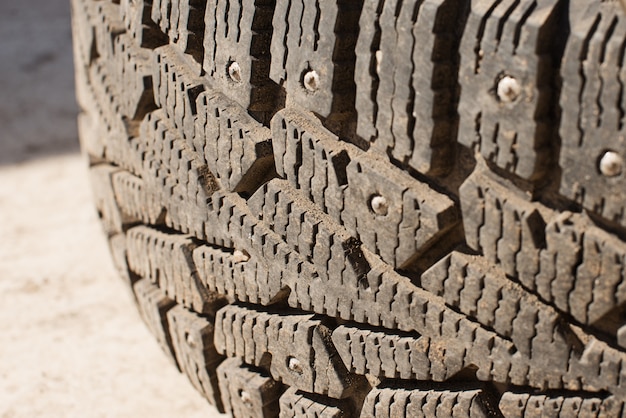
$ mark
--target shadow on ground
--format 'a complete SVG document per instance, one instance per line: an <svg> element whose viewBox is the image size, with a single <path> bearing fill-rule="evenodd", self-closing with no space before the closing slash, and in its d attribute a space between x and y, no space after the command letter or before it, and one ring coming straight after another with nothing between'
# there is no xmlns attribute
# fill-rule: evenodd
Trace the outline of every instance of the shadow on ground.
<svg viewBox="0 0 626 418"><path fill-rule="evenodd" d="M69 23L70 8L68 0L1 0L0 5L0 119L0 164L17 163L44 156L78 151L76 120L77 107L74 96L71 29Z"/></svg>

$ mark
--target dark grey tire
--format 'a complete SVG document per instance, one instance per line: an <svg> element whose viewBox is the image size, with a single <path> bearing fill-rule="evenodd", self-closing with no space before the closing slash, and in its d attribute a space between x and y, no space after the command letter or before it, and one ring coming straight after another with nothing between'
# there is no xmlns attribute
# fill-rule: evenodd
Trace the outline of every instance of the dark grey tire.
<svg viewBox="0 0 626 418"><path fill-rule="evenodd" d="M237 417L623 416L626 391L626 172L625 17L618 2L585 0L72 0L79 124L82 146L89 159L97 206L120 274L133 290L141 314L165 352L211 404Z"/></svg>

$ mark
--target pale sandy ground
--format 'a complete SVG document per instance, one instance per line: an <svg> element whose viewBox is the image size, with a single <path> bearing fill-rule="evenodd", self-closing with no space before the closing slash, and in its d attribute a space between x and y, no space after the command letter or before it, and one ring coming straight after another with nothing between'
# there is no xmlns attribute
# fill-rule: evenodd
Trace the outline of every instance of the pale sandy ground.
<svg viewBox="0 0 626 418"><path fill-rule="evenodd" d="M128 291L113 270L106 245L92 205L85 163L77 149L70 46L69 9L66 0L0 0L0 193L0 417L220 417L168 361L141 322Z"/></svg>

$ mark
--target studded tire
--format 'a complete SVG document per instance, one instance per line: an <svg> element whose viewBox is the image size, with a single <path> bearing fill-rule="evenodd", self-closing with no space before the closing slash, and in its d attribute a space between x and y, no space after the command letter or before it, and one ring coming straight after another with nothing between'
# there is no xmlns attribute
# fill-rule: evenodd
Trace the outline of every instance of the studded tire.
<svg viewBox="0 0 626 418"><path fill-rule="evenodd" d="M449 417L622 416L626 394L626 172L625 17L617 1L581 0L72 0L80 138L89 160L96 203L117 268L134 292L140 313L159 344L210 403L237 417Z"/></svg>

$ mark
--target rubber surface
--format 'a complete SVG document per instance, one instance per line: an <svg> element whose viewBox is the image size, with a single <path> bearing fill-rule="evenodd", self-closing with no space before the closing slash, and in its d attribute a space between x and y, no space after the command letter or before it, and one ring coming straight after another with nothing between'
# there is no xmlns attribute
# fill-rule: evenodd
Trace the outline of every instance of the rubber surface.
<svg viewBox="0 0 626 418"><path fill-rule="evenodd" d="M626 22L618 2L570 0L207 0L72 0L81 142L90 162L96 202L119 271L133 289L142 316L167 354L212 405L237 417L562 416L623 416L626 391L626 258L624 98Z"/></svg>

